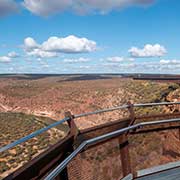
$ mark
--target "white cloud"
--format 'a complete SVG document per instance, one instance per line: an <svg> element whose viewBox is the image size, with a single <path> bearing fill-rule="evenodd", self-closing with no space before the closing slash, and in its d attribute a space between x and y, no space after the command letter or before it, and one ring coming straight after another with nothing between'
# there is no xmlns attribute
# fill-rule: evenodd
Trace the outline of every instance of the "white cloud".
<svg viewBox="0 0 180 180"><path fill-rule="evenodd" d="M180 64L180 60L172 59L174 60L166 60L162 59L161 61L160 59L160 63L161 65L172 64L170 65Z"/></svg>
<svg viewBox="0 0 180 180"><path fill-rule="evenodd" d="M167 53L166 49L162 46L158 44L153 45L149 44L145 45L143 49L140 49L136 47L132 47L128 52L130 53L132 57L138 57L142 58L147 57L159 57L163 56Z"/></svg>
<svg viewBox="0 0 180 180"><path fill-rule="evenodd" d="M19 57L19 54L15 53L17 52L11 51L13 52L9 52L6 56L0 56L0 62L3 63L7 63L11 62L12 58L16 58Z"/></svg>
<svg viewBox="0 0 180 180"><path fill-rule="evenodd" d="M81 13L81 12L86 13L84 12L96 11L102 14L104 14L110 11L125 8L130 6L137 5L139 6L152 4L155 1L153 0L113 0L109 1L99 0L76 0L76 3L74 5L77 11Z"/></svg>
<svg viewBox="0 0 180 180"><path fill-rule="evenodd" d="M47 62L43 61L39 58L36 60L38 60L41 66L45 68L49 68L50 67L48 63L47 65Z"/></svg>
<svg viewBox="0 0 180 180"><path fill-rule="evenodd" d="M37 15L43 16L47 16L65 11L65 10L74 11L80 14L83 14L95 11L100 13L103 14L115 9L120 9L131 6L135 5L136 6L143 6L151 4L156 0L110 0L103 1L105 0L42 0L24 0L23 4L26 9Z"/></svg>
<svg viewBox="0 0 180 180"><path fill-rule="evenodd" d="M107 61L112 62L120 62L124 61L124 57L120 57L116 56L117 57L109 57L108 56Z"/></svg>
<svg viewBox="0 0 180 180"><path fill-rule="evenodd" d="M18 11L18 7L17 3L13 0L0 0L0 17L3 16L13 13Z"/></svg>
<svg viewBox="0 0 180 180"><path fill-rule="evenodd" d="M134 63L117 63L119 64L115 63L104 63L101 65L112 70L113 73L113 70L119 70L119 72L123 71L124 72L128 72L132 70L128 68L135 68L136 66L136 64Z"/></svg>
<svg viewBox="0 0 180 180"><path fill-rule="evenodd" d="M73 0L24 0L23 4L28 10L37 15L43 16L47 16L53 14L57 14L55 13L61 12L65 10L67 8L72 5Z"/></svg>
<svg viewBox="0 0 180 180"><path fill-rule="evenodd" d="M179 74L180 62L180 60L174 59L163 59L159 61L159 64L158 68L160 72L163 71L167 73L175 73L175 72Z"/></svg>
<svg viewBox="0 0 180 180"><path fill-rule="evenodd" d="M80 38L73 35L71 35L64 38L55 37L51 37L46 41L42 44L42 49L46 51L53 51L67 53L78 53L91 52L96 50L96 42L92 41L93 40L89 40L86 38Z"/></svg>
<svg viewBox="0 0 180 180"><path fill-rule="evenodd" d="M11 62L11 58L7 56L0 56L0 62L3 63L7 63Z"/></svg>
<svg viewBox="0 0 180 180"><path fill-rule="evenodd" d="M39 58L50 58L59 56L56 54L58 53L53 52L49 52L42 50L41 45L38 44L33 38L29 37L28 36L25 40L24 38L24 48L28 56L33 56Z"/></svg>
<svg viewBox="0 0 180 180"><path fill-rule="evenodd" d="M33 56L39 58L49 58L58 57L58 54L55 52L50 52L44 51L40 49L34 49L31 51L27 51L27 55L29 56Z"/></svg>
<svg viewBox="0 0 180 180"><path fill-rule="evenodd" d="M116 63L121 62L134 61L134 58L130 58L124 57L115 56L113 57L109 57L105 59L109 62Z"/></svg>
<svg viewBox="0 0 180 180"><path fill-rule="evenodd" d="M32 38L30 37L26 37L28 38L24 39L24 46L27 51L32 51L32 50L40 47L40 45L38 45L36 41Z"/></svg>
<svg viewBox="0 0 180 180"><path fill-rule="evenodd" d="M169 64L170 62L170 60L160 60L160 64Z"/></svg>
<svg viewBox="0 0 180 180"><path fill-rule="evenodd" d="M85 53L94 51L97 49L95 41L89 40L86 38L80 38L72 35L64 38L55 37L51 37L46 41L41 44L38 44L33 38L29 37L24 40L24 50L26 51L27 55L32 56L43 58L47 58L58 57L60 53Z"/></svg>
<svg viewBox="0 0 180 180"><path fill-rule="evenodd" d="M15 0L0 0L0 16L2 16L10 14L18 11L20 4L26 9L35 14L39 16L43 16L45 17L66 11L75 12L79 14L86 14L92 12L101 13L99 14L104 14L108 12L113 10L117 10L131 6L146 6L151 4L155 2L157 0L105 0L54 0L25 0L21 3Z"/></svg>
<svg viewBox="0 0 180 180"><path fill-rule="evenodd" d="M113 57L108 57L100 59L100 61L104 61L103 62L105 61L109 63L117 63L115 64L119 63L123 63L130 62L134 61L134 58L125 57L121 56L111 56Z"/></svg>
<svg viewBox="0 0 180 180"><path fill-rule="evenodd" d="M13 51L8 53L8 57L12 58L16 58L19 57L19 53L18 55L17 53Z"/></svg>
<svg viewBox="0 0 180 180"><path fill-rule="evenodd" d="M64 59L63 61L66 63L85 63L90 61L90 59L89 58L85 58L81 57L77 59Z"/></svg>
<svg viewBox="0 0 180 180"><path fill-rule="evenodd" d="M90 66L79 66L80 69L90 69L92 67Z"/></svg>

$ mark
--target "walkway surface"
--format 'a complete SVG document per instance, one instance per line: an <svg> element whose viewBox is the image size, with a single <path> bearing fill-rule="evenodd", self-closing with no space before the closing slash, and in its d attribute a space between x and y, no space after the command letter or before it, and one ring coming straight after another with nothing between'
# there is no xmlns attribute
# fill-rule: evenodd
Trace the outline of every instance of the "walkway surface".
<svg viewBox="0 0 180 180"><path fill-rule="evenodd" d="M139 180L180 180L180 167L178 168L176 168L168 170L153 174L138 178L136 179Z"/></svg>
<svg viewBox="0 0 180 180"><path fill-rule="evenodd" d="M154 167L146 169L141 170L137 172L137 178L133 178L132 174L130 174L124 178L122 179L125 180L180 180L180 161L176 162L170 163L167 164Z"/></svg>

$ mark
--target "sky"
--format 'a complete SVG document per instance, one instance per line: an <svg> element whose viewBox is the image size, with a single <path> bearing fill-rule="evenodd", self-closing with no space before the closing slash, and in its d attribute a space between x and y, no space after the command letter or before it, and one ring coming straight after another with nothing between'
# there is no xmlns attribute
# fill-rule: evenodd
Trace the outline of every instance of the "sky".
<svg viewBox="0 0 180 180"><path fill-rule="evenodd" d="M81 0L0 0L0 73L55 73L59 74L84 73L157 73L180 74L180 0Z"/></svg>

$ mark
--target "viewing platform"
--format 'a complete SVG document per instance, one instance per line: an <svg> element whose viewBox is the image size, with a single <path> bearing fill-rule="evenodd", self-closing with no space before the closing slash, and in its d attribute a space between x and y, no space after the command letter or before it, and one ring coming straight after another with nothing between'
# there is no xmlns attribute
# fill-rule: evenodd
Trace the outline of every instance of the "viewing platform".
<svg viewBox="0 0 180 180"><path fill-rule="evenodd" d="M50 129L55 127L60 124L67 122L69 126L69 131L67 136L32 160L14 172L7 176L4 180L18 180L20 179L27 180L31 179L36 180L42 179L49 180L55 179L60 180L121 180L119 179L128 180L153 180L161 180L165 179L172 180L180 180L180 149L177 149L177 152L169 152L163 151L163 148L158 152L165 155L169 153L173 157L177 157L178 161L174 162L169 162L161 164L152 165L149 159L149 168L140 168L144 167L143 163L156 148L156 144L161 145L160 139L147 139L146 143L147 145L153 141L155 142L151 148L151 152L134 151L137 145L142 145L139 143L132 144L132 139L136 140L138 135L142 137L138 141L142 142L144 138L149 136L154 133L164 133L172 131L180 145L180 112L143 115L136 114L136 108L146 108L158 106L165 106L180 105L180 102L165 102L161 103L132 104L130 103L120 106L77 115L74 115L69 112L65 112L65 118L35 132L8 145L0 148L0 153L4 152ZM118 110L127 110L130 116L107 123L82 130L77 128L75 120L79 118ZM158 154L156 152L150 156L154 158L159 158ZM145 155L132 154L136 152Z"/></svg>

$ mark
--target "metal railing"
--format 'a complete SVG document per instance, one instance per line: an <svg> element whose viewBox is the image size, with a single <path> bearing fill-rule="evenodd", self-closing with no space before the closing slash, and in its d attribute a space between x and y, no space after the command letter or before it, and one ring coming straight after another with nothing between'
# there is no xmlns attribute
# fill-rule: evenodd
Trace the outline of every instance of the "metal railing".
<svg viewBox="0 0 180 180"><path fill-rule="evenodd" d="M24 137L16 141L1 148L0 149L0 153L1 153L20 144L27 141L27 140L32 139L32 138L37 136L46 131L63 123L71 119L69 118L65 118L52 124L48 126L38 130L32 133L31 134Z"/></svg>
<svg viewBox="0 0 180 180"><path fill-rule="evenodd" d="M180 118L176 118L178 119L170 119L157 121L149 122L144 122L121 129L110 133L87 140L81 143L79 147L77 148L63 161L44 179L47 180L52 180L58 176L69 163L74 157L78 154L87 146L97 142L107 140L118 136L122 134L131 131L129 130L133 130L145 127L146 126L151 126L156 125L176 122L180 122Z"/></svg>
<svg viewBox="0 0 180 180"><path fill-rule="evenodd" d="M129 108L131 106L129 105L124 105L116 107L100 110L92 112L85 113L77 115L74 115L74 118L78 118L87 116L92 115L98 114L102 113L109 112L117 110ZM180 102L179 103L180 105Z"/></svg>
<svg viewBox="0 0 180 180"><path fill-rule="evenodd" d="M176 105L180 104L180 102L162 102L158 103L151 103L139 104L135 104L132 106L137 107L148 107L155 106L168 105Z"/></svg>
<svg viewBox="0 0 180 180"><path fill-rule="evenodd" d="M162 102L158 103L154 103L136 104L123 105L111 108L104 109L92 112L85 113L77 115L73 115L73 117L74 119L84 117L86 116L98 114L118 110L129 108L132 106L133 107L149 107L154 106L171 105L176 105L180 104L180 102ZM7 145L0 148L0 153L1 153L20 144L29 140L35 137L52 128L64 123L65 122L69 121L72 119L69 117L65 117L65 118L52 124L48 126L38 130L22 138Z"/></svg>

